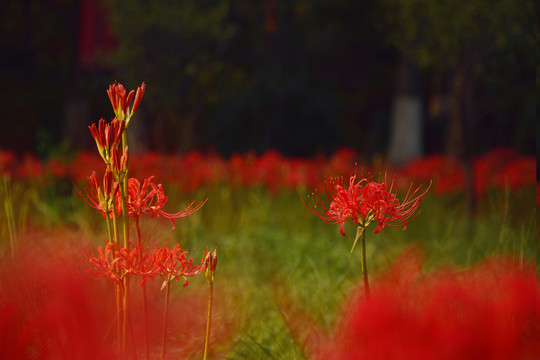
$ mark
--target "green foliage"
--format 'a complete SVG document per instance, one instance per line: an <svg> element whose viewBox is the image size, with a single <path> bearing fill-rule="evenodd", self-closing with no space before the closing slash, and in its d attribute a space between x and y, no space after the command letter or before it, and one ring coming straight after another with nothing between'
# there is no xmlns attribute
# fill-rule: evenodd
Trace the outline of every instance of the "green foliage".
<svg viewBox="0 0 540 360"><path fill-rule="evenodd" d="M361 19L372 18L378 7L346 2L279 2L272 11L263 2L235 1L186 1L178 2L109 0L114 28L119 40L119 47L113 60L115 75L121 81L143 79L148 85L143 108L152 120L145 124L146 141L152 148L169 151L211 147L225 154L250 150L263 151L273 147L287 154L312 155L317 152L330 152L337 146L353 145L373 149L378 146L382 149L381 139L374 137L358 142L357 131L372 127L379 133L384 133L384 121L387 111L386 100L391 92L393 77L391 56L379 45L380 33L376 32ZM275 28L267 25L275 21ZM127 84L128 88L139 84Z"/></svg>
<svg viewBox="0 0 540 360"><path fill-rule="evenodd" d="M302 194L287 191L271 197L263 188L241 189L218 187L207 193L209 200L200 212L180 221L175 238L182 241L189 238L189 247L193 247L198 254L203 244L218 247L219 259L217 283L222 276L237 286L237 292L242 293L240 329L228 358L287 359L304 359L304 355L288 331L276 305L276 284L284 288L287 294L296 301L328 332L332 329L343 303L353 288L361 283L360 251L349 254L355 231L353 224L346 226L347 237L341 237L337 227L325 224L306 210L301 201ZM520 262L533 262L536 255L534 214L534 189L525 189L517 193L494 192L484 199L478 215L472 216L467 212L465 198L461 194L442 196L428 195L421 206L422 211L404 232L401 228L386 228L378 234L373 234L374 226L367 229L367 262L371 280L390 268L395 258L408 246L417 246L425 253L424 271L430 271L449 266L465 268L492 256L508 256ZM170 206L179 201L179 207L183 206L186 197L200 199L205 194L201 191L188 196L178 193L170 198Z"/></svg>
<svg viewBox="0 0 540 360"><path fill-rule="evenodd" d="M449 0L437 2L425 0L384 0L390 10L388 21L393 30L390 41L403 51L413 55L421 66L443 69L459 67L469 62L479 72L482 67L482 61L493 54L519 46L525 46L530 49L534 41L534 3L528 0L518 1L505 0L493 1L467 1Z"/></svg>
<svg viewBox="0 0 540 360"><path fill-rule="evenodd" d="M299 305L327 332L333 329L341 308L353 288L362 283L359 251L349 254L355 231L354 224L345 224L346 237L341 236L337 226L326 225L305 208L300 200L308 194L286 191L273 195L261 187L244 188L223 186L217 186L185 194L172 187L166 188L169 199L166 210L173 211L184 207L193 199L200 201L207 197L208 201L199 212L178 221L176 230L171 231L171 223L165 219L142 219L141 226L142 235L149 243L180 243L181 247L192 251L197 259L207 246L218 249L218 263L215 286L238 311L232 342L224 349L227 359L306 359L305 355L290 332L279 310L278 301L283 294ZM516 192L491 192L481 202L478 214L471 216L466 209L466 200L462 194L440 195L429 193L420 206L422 211L409 225L405 231L400 228L385 228L378 234L373 234L374 224L366 229L367 261L371 282L392 265L396 257L408 246L417 246L425 253L424 272L448 266L465 268L492 256L507 256L523 263L536 261L536 241L534 188L526 188ZM32 212L32 224L76 225L81 235L97 244L102 244L105 231L101 215L89 207L75 194L65 197L59 187L53 187L41 193L39 203L49 203L48 208ZM25 193L18 190L10 193L13 198L22 199L13 202L14 214L22 213ZM190 280L190 288L207 288L206 280L204 276ZM2 192L0 198L5 202L7 192ZM12 189L19 189L19 184L13 184Z"/></svg>

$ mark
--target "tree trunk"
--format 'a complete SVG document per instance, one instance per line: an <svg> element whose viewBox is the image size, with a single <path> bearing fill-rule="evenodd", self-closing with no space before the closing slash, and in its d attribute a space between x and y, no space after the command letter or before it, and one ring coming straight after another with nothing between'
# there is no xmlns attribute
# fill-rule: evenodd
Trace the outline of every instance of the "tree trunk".
<svg viewBox="0 0 540 360"><path fill-rule="evenodd" d="M453 87L452 92L453 96L451 116L448 125L446 144L447 148L447 154L455 157L459 160L463 167L466 180L466 192L467 206L470 213L476 213L477 201L474 186L474 174L472 166L472 147L470 134L472 130L473 116L472 106L473 88L473 83L468 73L464 70L458 69L453 78Z"/></svg>
<svg viewBox="0 0 540 360"><path fill-rule="evenodd" d="M399 68L396 86L396 95L394 99L392 112L390 144L388 152L388 161L393 164L399 165L403 165L415 158L422 156L422 103L420 93L420 70L417 63L410 57L404 56L402 60Z"/></svg>

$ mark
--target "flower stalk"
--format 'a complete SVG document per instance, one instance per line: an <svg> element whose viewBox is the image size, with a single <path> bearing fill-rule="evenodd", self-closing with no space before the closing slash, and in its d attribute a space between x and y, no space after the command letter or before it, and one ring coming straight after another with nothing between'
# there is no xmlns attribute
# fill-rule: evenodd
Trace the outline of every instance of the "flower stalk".
<svg viewBox="0 0 540 360"><path fill-rule="evenodd" d="M368 274L366 258L366 251L365 232L363 226L358 226L356 238L350 253L354 250L354 245L357 241L360 236L361 258L361 265L363 281L366 294L366 298L370 296L370 291L368 278Z"/></svg>
<svg viewBox="0 0 540 360"><path fill-rule="evenodd" d="M211 254L207 251L200 264L194 264L187 251L180 249L177 243L173 249L163 248L155 248L148 254L144 254L144 243L141 238L140 224L139 220L141 215L163 217L171 221L174 229L178 219L185 217L197 211L205 204L206 200L196 205L194 201L183 210L175 213L169 213L163 210L167 198L161 184L152 183L153 176L147 177L142 184L136 179L128 177L128 151L126 130L134 113L139 107L145 91L144 83L135 91L127 92L123 86L115 82L109 86L107 92L116 117L109 123L103 119L89 127L99 153L105 164L105 174L102 187L98 183L95 173L88 177L84 195L77 189L78 194L92 207L100 212L106 219L108 242L103 248L99 246L97 255L87 247L85 254L91 266L90 272L97 276L113 279L115 285L118 356L123 359L127 356L128 325L131 326L130 311L130 284L133 276L140 276L144 314L145 360L149 359L148 309L145 283L159 274L164 279L161 290L165 289L165 306L163 316L163 331L161 359L165 357L171 282L181 277L186 280L183 286L188 286L188 277L196 276L205 270L210 284L210 293L205 355L208 346L213 294L213 274L216 262L215 249ZM130 216L133 217L136 232L137 246L133 246L130 237ZM119 237L122 230L123 242Z"/></svg>
<svg viewBox="0 0 540 360"><path fill-rule="evenodd" d="M209 285L209 293L208 310L206 331L205 338L205 344L203 360L206 360L208 352L210 339L211 324L213 301L213 287L215 271L217 263L217 248L210 252L209 252L207 248L206 255L204 258L204 262L205 272L206 278Z"/></svg>
<svg viewBox="0 0 540 360"><path fill-rule="evenodd" d="M167 329L168 313L169 304L170 290L170 282L167 282L166 287L165 301L165 305L163 319L162 341L161 360L165 360L166 342Z"/></svg>
<svg viewBox="0 0 540 360"><path fill-rule="evenodd" d="M401 202L393 191L395 178L387 187L386 174L383 182L379 178L378 182L362 177L357 182L357 168L354 173L349 179L347 188L342 178L331 178L325 181L326 194L331 203L327 206L315 192L309 198L309 204L304 203L308 209L326 223L331 224L340 224L339 232L345 237L344 223L350 219L357 225L357 233L351 249L351 254L360 239L362 275L367 297L370 293L366 260L365 229L373 222L377 222L377 227L373 233L378 233L386 226L401 227L405 230L409 221L419 214L418 208L425 195L431 186L431 182L424 192L420 193L421 186L413 190L413 185L411 184L407 193Z"/></svg>

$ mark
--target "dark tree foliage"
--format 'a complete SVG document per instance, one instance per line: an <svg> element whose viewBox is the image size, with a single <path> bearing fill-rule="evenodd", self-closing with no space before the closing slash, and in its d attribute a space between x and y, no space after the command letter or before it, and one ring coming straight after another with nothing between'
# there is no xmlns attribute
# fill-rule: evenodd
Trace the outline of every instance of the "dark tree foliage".
<svg viewBox="0 0 540 360"><path fill-rule="evenodd" d="M2 88L0 95L0 107L2 111L2 125L3 129L0 133L0 148L9 149L20 152L29 151L35 152L40 144L40 139L47 138L49 142L60 141L62 136L61 121L63 116L64 102L71 88L70 82L77 49L77 28L76 24L78 11L76 3L68 0L53 0L45 2L38 0L10 0L0 2L0 80Z"/></svg>
<svg viewBox="0 0 540 360"><path fill-rule="evenodd" d="M368 20L379 10L373 5L347 1L283 1L271 0L264 2L236 1L185 1L179 2L110 0L113 22L121 44L114 61L120 78L146 80L148 84L148 132L153 137L149 140L157 149L174 150L195 147L212 147L224 153L254 149L260 152L273 147L289 155L311 155L334 150L337 146L350 145L368 153L378 151L386 132L389 100L394 69L393 53L380 46L382 35Z"/></svg>
<svg viewBox="0 0 540 360"><path fill-rule="evenodd" d="M77 63L81 1L6 0L0 4L0 47L1 105L4 129L0 134L0 148L47 154L65 135L67 104L74 100L86 99L90 121L113 116L104 91L116 79L131 90L145 80L148 86L138 120L140 139L151 149L171 152L192 149L214 149L225 155L252 149L261 152L273 147L288 155L311 155L335 150L338 146L351 146L367 157L384 152L388 140L390 109L398 64L403 50L407 49L423 67L424 93L427 108L438 83L442 92L452 93L458 69L472 86L471 106L466 107L468 145L474 153L499 145L511 145L525 152L535 152L535 137L531 128L535 123L535 9L530 0L509 0L464 2L451 0L441 2L388 0L383 2L339 0L250 1L214 0L102 0L119 44L112 56L98 56L97 68L82 70ZM430 117L426 123L425 136L428 153L442 151L448 119ZM88 120L79 118L81 131L86 129ZM75 142L73 148L85 147L83 143Z"/></svg>
<svg viewBox="0 0 540 360"><path fill-rule="evenodd" d="M535 151L535 140L531 133L535 124L536 82L534 74L536 63L534 47L536 42L536 15L534 2L530 0L482 0L470 1L448 0L440 1L418 0L383 0L388 11L385 19L391 31L390 42L403 52L414 58L424 70L427 90L447 92L451 102L452 111L441 130L447 129L446 136L453 136L452 128L448 129L448 124L457 123L458 133L461 149L452 149L467 156L485 151L494 146L512 146L529 153ZM436 127L437 119L431 119L431 126ZM441 144L446 139L436 139L436 143ZM434 148L439 151L444 149Z"/></svg>

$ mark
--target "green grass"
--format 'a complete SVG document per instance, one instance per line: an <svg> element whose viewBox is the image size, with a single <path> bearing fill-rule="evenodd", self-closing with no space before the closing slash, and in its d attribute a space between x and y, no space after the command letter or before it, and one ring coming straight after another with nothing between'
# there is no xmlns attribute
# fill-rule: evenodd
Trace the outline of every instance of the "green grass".
<svg viewBox="0 0 540 360"><path fill-rule="evenodd" d="M179 225L177 239L186 241L188 247L217 246L219 253L218 277L223 276L235 280L244 298L242 328L229 355L228 359L304 359L303 354L294 341L278 311L274 300L276 282L283 286L294 299L326 330L332 329L341 306L353 287L361 282L360 249L350 252L355 232L353 223L346 225L347 237L341 237L337 227L325 224L307 210L301 200L304 193L285 192L274 196L259 188L246 189L215 188L208 193L209 200L200 213ZM477 214L469 215L463 195L439 196L429 194L421 205L422 213L410 223L406 231L399 228L385 228L378 234L373 234L375 226L367 228L367 259L370 276L383 272L391 266L395 257L408 245L417 245L425 254L425 271L449 265L467 267L490 256L501 255L509 256L521 261L534 261L536 253L535 205L534 189L527 189L514 194L493 192L481 203ZM178 194L171 198L171 205L186 197ZM187 197L199 199L204 195L200 192Z"/></svg>
<svg viewBox="0 0 540 360"><path fill-rule="evenodd" d="M342 237L336 225L326 225L305 208L301 200L307 192L285 191L276 195L269 194L265 189L256 187L247 189L218 186L185 194L166 186L165 191L170 196L166 209L172 212L183 208L193 200L200 201L208 197L208 202L199 212L178 222L176 230L171 231L171 223L166 220L145 219L141 224L143 236L151 242L179 242L182 248L193 250L197 259L206 247L218 247L218 265L216 275L216 287L223 287L221 293L233 300L238 311L236 333L227 351L227 359L305 359L303 352L290 333L276 305L276 288L284 291L306 311L326 332L332 329L344 301L355 286L361 282L360 251L350 252L355 233L354 223L346 226L347 237ZM367 262L370 278L387 270L397 255L407 246L414 245L423 250L425 256L424 271L451 265L466 267L491 256L500 255L510 256L522 262L536 261L536 210L534 189L524 189L514 193L492 192L479 205L478 212L472 216L467 210L463 194L440 196L429 193L421 205L422 212L409 225L405 232L400 228L385 228L378 234L372 234L376 226L372 225L366 230ZM101 244L104 232L101 215L91 209L76 195L53 197L46 193L33 209L32 222L44 225L57 226L59 222L72 226L84 237ZM206 286L204 276L190 281L190 287Z"/></svg>

